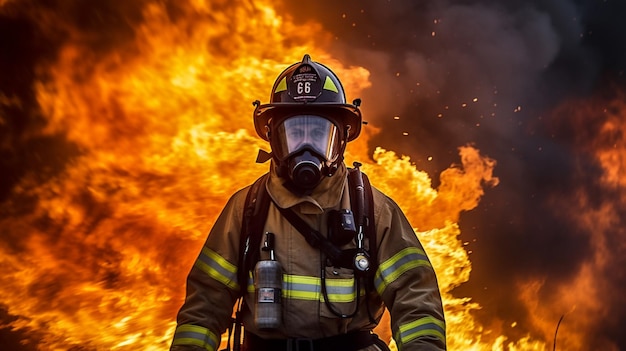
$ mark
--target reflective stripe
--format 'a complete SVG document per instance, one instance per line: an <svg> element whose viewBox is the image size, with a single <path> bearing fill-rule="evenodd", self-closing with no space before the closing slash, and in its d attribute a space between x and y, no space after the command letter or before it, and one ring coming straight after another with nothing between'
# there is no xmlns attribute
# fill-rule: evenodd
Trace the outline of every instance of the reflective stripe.
<svg viewBox="0 0 626 351"><path fill-rule="evenodd" d="M396 334L394 339L402 344L405 344L413 340L422 336L433 336L439 339L445 344L446 339L445 336L445 323L439 319L429 316L430 317L425 317L412 322L400 325L399 330Z"/></svg>
<svg viewBox="0 0 626 351"><path fill-rule="evenodd" d="M326 279L326 291L330 302L353 302L356 298L356 288L354 279Z"/></svg>
<svg viewBox="0 0 626 351"><path fill-rule="evenodd" d="M321 290L320 279L316 277L291 275L285 274L283 276L283 297L290 299L317 301L320 300L320 294Z"/></svg>
<svg viewBox="0 0 626 351"><path fill-rule="evenodd" d="M174 337L171 345L192 345L201 347L208 351L215 351L218 344L218 340L215 334L206 328L194 325L186 324L178 326L175 331Z"/></svg>
<svg viewBox="0 0 626 351"><path fill-rule="evenodd" d="M321 280L319 277L295 275L283 274L282 298L288 299L310 301L319 301L324 302L324 297L321 291ZM330 302L337 303L345 303L354 302L356 298L356 291L354 278L331 278L326 280L326 291ZM248 284L248 293L254 293L254 288L252 278ZM363 288L360 295L364 295Z"/></svg>
<svg viewBox="0 0 626 351"><path fill-rule="evenodd" d="M380 264L375 276L374 282L376 287L376 289L381 296L388 285L394 282L401 275L411 269L422 266L432 267L424 251L415 247L410 247L402 250L387 260Z"/></svg>
<svg viewBox="0 0 626 351"><path fill-rule="evenodd" d="M321 293L321 279L318 277L291 275L284 274L283 279L283 297L298 300L303 300L324 301L324 297ZM356 291L354 282L354 278L334 278L325 280L327 296L330 302L339 303L353 302L356 298Z"/></svg>
<svg viewBox="0 0 626 351"><path fill-rule="evenodd" d="M207 247L203 247L200 255L194 265L214 279L234 290L239 289L236 273L237 273L237 267L229 262L218 254Z"/></svg>

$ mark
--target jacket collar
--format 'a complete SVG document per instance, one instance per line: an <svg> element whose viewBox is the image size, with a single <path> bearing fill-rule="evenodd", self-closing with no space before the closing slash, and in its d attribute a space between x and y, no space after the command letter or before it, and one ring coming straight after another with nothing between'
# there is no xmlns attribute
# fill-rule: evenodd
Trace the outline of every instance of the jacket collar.
<svg viewBox="0 0 626 351"><path fill-rule="evenodd" d="M266 187L275 204L282 208L290 208L299 205L299 212L306 214L319 214L324 212L324 209L337 207L339 205L347 180L346 176L347 172L345 164L342 163L336 173L331 177L327 177L316 187L311 195L307 195L299 196L286 189L283 185L284 180L277 176L273 163L271 167L269 180Z"/></svg>

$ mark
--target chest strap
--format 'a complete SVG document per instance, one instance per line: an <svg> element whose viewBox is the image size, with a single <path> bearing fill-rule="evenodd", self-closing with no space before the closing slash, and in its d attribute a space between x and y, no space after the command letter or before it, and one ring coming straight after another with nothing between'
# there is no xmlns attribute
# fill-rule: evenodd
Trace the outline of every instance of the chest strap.
<svg viewBox="0 0 626 351"><path fill-rule="evenodd" d="M320 233L312 228L299 216L291 209L286 209L275 206L280 211L284 218L288 220L291 225L303 236L309 245L324 252L333 262L339 261L343 251L334 245L325 237Z"/></svg>

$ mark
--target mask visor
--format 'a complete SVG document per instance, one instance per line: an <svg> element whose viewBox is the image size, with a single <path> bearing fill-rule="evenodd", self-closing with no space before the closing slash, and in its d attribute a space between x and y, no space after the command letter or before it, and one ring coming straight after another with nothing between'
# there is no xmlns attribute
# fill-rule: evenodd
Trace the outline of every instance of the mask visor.
<svg viewBox="0 0 626 351"><path fill-rule="evenodd" d="M339 130L333 123L323 117L312 115L298 115L286 119L275 129L276 143L271 147L274 153L279 160L284 160L294 154L298 153L304 149L310 150L322 157L327 161L334 161L339 154L341 140Z"/></svg>

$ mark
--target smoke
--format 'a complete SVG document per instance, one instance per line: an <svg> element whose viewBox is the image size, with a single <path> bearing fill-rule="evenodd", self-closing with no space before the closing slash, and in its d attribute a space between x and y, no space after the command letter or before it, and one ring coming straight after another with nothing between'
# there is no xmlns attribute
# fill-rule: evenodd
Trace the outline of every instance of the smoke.
<svg viewBox="0 0 626 351"><path fill-rule="evenodd" d="M570 301L579 311L565 317L561 330L587 327L590 340L583 341L590 347L626 349L626 339L618 331L626 321L624 309L607 311L607 306L623 306L622 289L626 282L618 267L623 267L623 213L611 213L614 223L606 229L582 225L577 213L596 212L608 204L620 204L624 191L600 182L606 171L594 156L592 143L599 138L610 114L602 112L612 99L624 99L610 92L626 87L626 26L619 18L626 14L626 4L618 1L492 1L319 1L286 5L286 11L298 21L319 20L333 36L335 49L347 64L361 65L371 71L372 87L362 97L366 120L385 129L370 142L409 155L419 168L428 171L434 178L454 161L456 147L470 143L497 161L496 174L502 181L498 187L487 192L478 209L464 214L460 223L463 237L469 244L473 268L471 281L458 289L459 296L471 296L482 305L485 322L500 319L532 330L533 312L519 295L521 281L541 281L541 287L536 290L539 310L548 310L558 301L564 287L588 289L576 283L590 265L597 276L589 283L599 287L578 295L594 302ZM596 107L580 117L580 110L596 96L606 93ZM607 143L611 147L624 144L618 130ZM597 255L605 250L606 263L598 264ZM572 309L564 306L561 314L568 314ZM588 319L597 324L582 323L580 319ZM558 313L552 323L555 328L559 318ZM600 307L595 299L605 300ZM598 241L612 242L605 246Z"/></svg>
<svg viewBox="0 0 626 351"><path fill-rule="evenodd" d="M591 153L599 147L609 150L615 145L623 145L625 139L619 130L606 136L605 124L618 117L621 106L610 106L610 101L625 98L612 92L625 89L626 51L626 3L618 0L482 1L350 1L284 2L282 15L293 17L296 23L314 21L332 35L331 52L346 65L360 65L370 70L372 86L361 95L365 117L373 126L384 126L384 131L371 139L371 146L381 146L410 156L420 169L428 171L437 183L437 175L458 159L457 147L470 143L497 161L496 174L502 183L486 193L479 208L461 216L462 235L472 253L472 279L458 289L459 296L470 296L482 306L481 318L516 323L533 333L533 312L519 296L520 286L529 281L542 281L536 292L542 309L556 300L564 287L588 288L574 284L586 267L593 267L600 293L588 295L594 299L603 298L603 308L580 302L579 310L564 309L552 322L556 328L559 315L566 314L560 330L579 326L580 310L605 317L595 325L581 324L589 329L587 345L606 345L626 350L626 340L620 330L626 321L625 301L620 292L625 285L623 245L624 209L616 208L606 215L606 204L619 204L624 198L624 185L603 183L607 171ZM31 177L41 185L62 172L82 151L62 134L39 134L46 125L33 93L33 82L43 79L40 69L54 61L65 41L79 42L97 56L134 41L136 25L142 21L142 10L147 1L0 1L0 206L0 219L32 212L33 199L14 199L11 192L21 180ZM20 252L29 237L2 229L2 243L12 252ZM0 344L11 345L19 340L11 330L0 328ZM571 118L587 105L586 97L604 94L582 118ZM165 2L173 22L179 13L174 2ZM592 209L594 214L585 219L572 218L571 214ZM11 318L0 305L0 320L8 322ZM608 214L610 223L595 227ZM605 252L605 262L598 261L598 252ZM599 135L605 144L596 145Z"/></svg>

